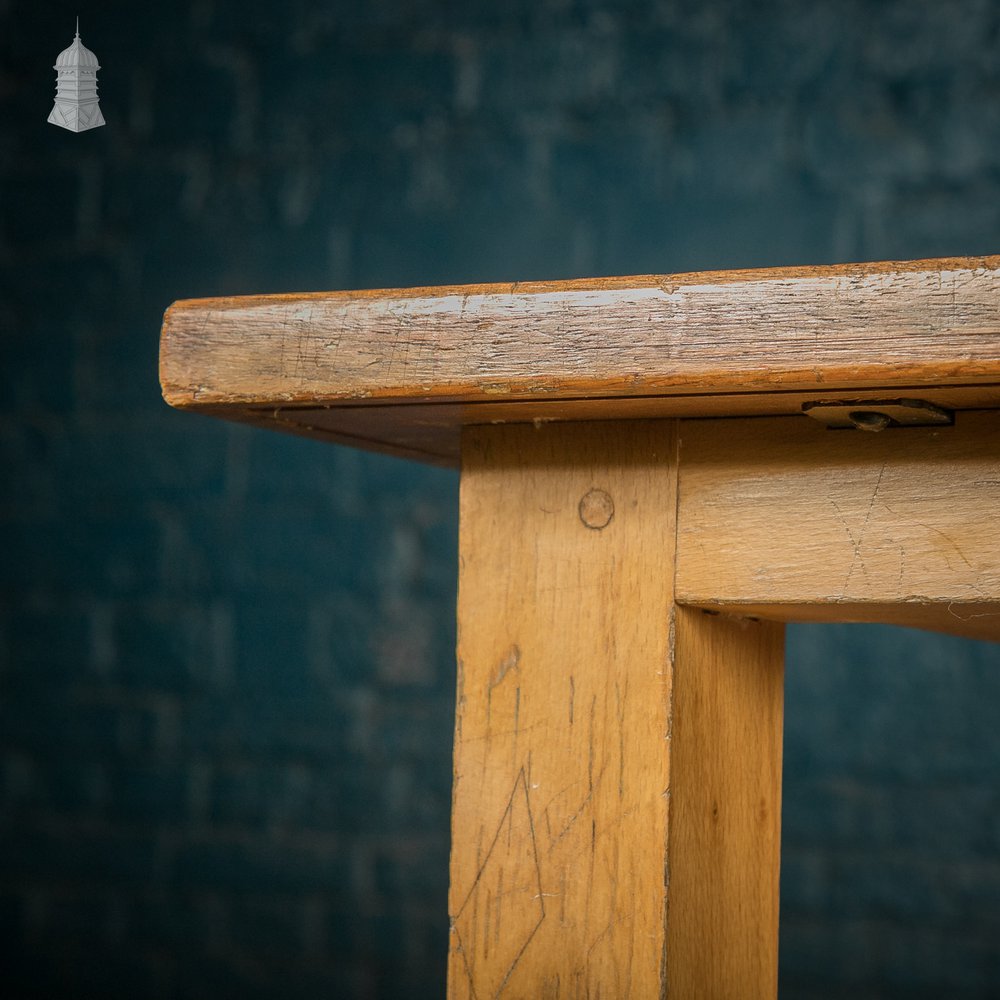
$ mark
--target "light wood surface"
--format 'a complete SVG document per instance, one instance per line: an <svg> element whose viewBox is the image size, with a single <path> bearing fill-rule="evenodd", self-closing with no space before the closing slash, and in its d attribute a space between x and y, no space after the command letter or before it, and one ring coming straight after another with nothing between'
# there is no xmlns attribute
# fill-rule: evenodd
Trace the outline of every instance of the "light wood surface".
<svg viewBox="0 0 1000 1000"><path fill-rule="evenodd" d="M449 997L629 997L692 996L773 997L776 972L778 847L780 807L781 626L688 612L674 625L672 546L675 534L676 423L662 421L476 428L466 431L461 487L458 679L450 904L452 936L449 964ZM699 982L722 992L701 993Z"/></svg>
<svg viewBox="0 0 1000 1000"><path fill-rule="evenodd" d="M954 427L889 429L878 433L825 430L803 417L681 423L677 597L681 602L786 620L880 621L938 629L981 638L1000 638L1000 411L971 411L958 414Z"/></svg>
<svg viewBox="0 0 1000 1000"><path fill-rule="evenodd" d="M672 710L670 827L668 845L667 998L749 998L777 996L782 739L783 729L784 626L775 623L708 614L696 609L678 608L676 614Z"/></svg>
<svg viewBox="0 0 1000 1000"><path fill-rule="evenodd" d="M776 995L781 763L783 625L785 621L884 621L1000 640L1000 256L679 275L197 300L176 302L163 318L160 375L166 401L182 408L441 464L461 463L458 675L451 855L449 998L772 998ZM807 401L915 397L957 412L952 427L830 431L800 413Z"/></svg>
<svg viewBox="0 0 1000 1000"><path fill-rule="evenodd" d="M162 326L160 375L164 396L172 405L327 438L430 461L455 462L458 428L472 422L586 418L579 409L599 400L602 419L793 412L791 393L840 397L862 393L920 395L950 387L964 387L975 394L966 405L997 405L1000 382L1000 257L985 257L563 281L186 300L169 307ZM653 400L659 412L636 412L634 399ZM392 409L367 413L372 404Z"/></svg>

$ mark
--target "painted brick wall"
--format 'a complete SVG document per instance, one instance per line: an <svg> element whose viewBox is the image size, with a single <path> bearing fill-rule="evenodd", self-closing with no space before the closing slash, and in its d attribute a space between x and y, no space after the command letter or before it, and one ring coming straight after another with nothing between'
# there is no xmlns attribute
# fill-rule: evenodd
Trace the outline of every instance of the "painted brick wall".
<svg viewBox="0 0 1000 1000"><path fill-rule="evenodd" d="M158 400L157 325L172 299L199 295L569 276L996 252L1000 233L1000 8L987 0L792 3L430 0L101 3L85 7L0 0L0 947L5 995L51 997L440 997L445 948L457 480L454 474L173 413ZM990 646L871 627L791 629L788 675L781 979L783 997L996 997L1000 964L1000 652ZM104 128L77 136L48 125L56 54L70 42L77 12L84 42L99 55Z"/></svg>

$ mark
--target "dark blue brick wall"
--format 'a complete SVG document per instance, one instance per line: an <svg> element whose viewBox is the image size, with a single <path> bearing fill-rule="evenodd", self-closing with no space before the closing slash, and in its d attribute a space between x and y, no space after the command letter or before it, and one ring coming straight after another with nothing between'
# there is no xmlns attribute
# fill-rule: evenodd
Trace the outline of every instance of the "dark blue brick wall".
<svg viewBox="0 0 1000 1000"><path fill-rule="evenodd" d="M429 997L443 994L457 525L455 474L170 412L158 400L156 336L164 307L183 296L609 274L996 252L1000 233L1000 8L989 0L616 2L593 0L184 2L69 4L0 0L0 953L5 995L22 997ZM946 638L861 626L791 629L787 691L781 980L785 998L1000 996L1000 744L993 719L1000 681L998 649ZM85 43L98 53L105 128L77 136L48 125L56 54L70 42L77 12Z"/></svg>

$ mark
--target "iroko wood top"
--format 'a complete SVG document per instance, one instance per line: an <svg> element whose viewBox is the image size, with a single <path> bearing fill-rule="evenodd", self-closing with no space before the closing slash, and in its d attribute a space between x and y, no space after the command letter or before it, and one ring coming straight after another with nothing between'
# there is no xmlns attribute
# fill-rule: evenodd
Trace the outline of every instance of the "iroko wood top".
<svg viewBox="0 0 1000 1000"><path fill-rule="evenodd" d="M953 409L1000 407L1000 256L500 284L196 299L176 302L164 314L159 369L164 398L174 406L443 464L457 464L460 428L466 424L671 416L699 417L798 413L808 401L916 396Z"/></svg>

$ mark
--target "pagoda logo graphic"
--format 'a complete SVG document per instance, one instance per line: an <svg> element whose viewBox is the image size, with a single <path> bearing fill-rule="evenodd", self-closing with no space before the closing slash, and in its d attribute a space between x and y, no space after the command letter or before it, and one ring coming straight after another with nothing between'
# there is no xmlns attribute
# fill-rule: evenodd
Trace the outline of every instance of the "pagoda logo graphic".
<svg viewBox="0 0 1000 1000"><path fill-rule="evenodd" d="M79 33L79 19L77 18L76 34L72 44L58 55L54 68L57 73L57 89L54 106L47 121L76 133L105 125L97 94L97 71L100 67L96 55L82 44Z"/></svg>

